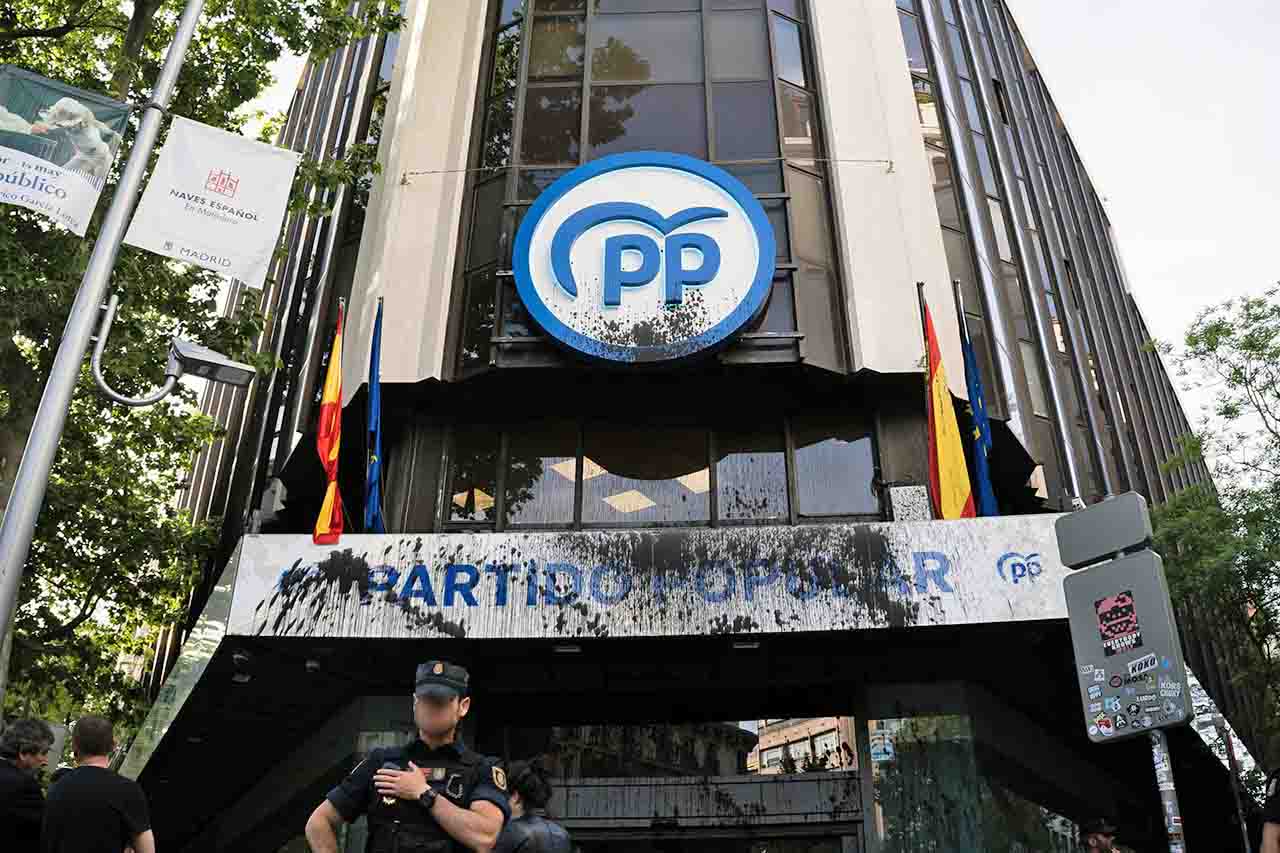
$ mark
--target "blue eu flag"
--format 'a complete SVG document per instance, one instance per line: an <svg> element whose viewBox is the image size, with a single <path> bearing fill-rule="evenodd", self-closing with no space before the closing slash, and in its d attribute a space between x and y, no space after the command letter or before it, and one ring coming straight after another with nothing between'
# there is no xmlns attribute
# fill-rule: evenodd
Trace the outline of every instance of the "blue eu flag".
<svg viewBox="0 0 1280 853"><path fill-rule="evenodd" d="M973 425L973 438L976 480L976 510L978 516L996 516L1000 513L991 482L988 456L992 445L991 427L986 408L983 387L975 353L966 330L962 330L962 343L970 409Z"/></svg>
<svg viewBox="0 0 1280 853"><path fill-rule="evenodd" d="M383 304L380 297L378 304L371 346L367 423L368 437L367 479L365 492L364 533L386 533L382 514L380 477L381 461L381 399L380 376L380 347L382 330Z"/></svg>

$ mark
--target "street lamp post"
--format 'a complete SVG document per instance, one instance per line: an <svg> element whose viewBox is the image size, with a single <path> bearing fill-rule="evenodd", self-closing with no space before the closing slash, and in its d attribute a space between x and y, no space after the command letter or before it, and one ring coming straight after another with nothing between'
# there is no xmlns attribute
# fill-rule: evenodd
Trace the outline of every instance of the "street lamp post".
<svg viewBox="0 0 1280 853"><path fill-rule="evenodd" d="M148 103L144 105L139 128L72 307L29 436L0 529L0 638L7 637L13 626L21 578L65 422L81 369L128 223L135 206L145 170L205 0L188 0ZM4 699L5 673L0 673L0 707Z"/></svg>

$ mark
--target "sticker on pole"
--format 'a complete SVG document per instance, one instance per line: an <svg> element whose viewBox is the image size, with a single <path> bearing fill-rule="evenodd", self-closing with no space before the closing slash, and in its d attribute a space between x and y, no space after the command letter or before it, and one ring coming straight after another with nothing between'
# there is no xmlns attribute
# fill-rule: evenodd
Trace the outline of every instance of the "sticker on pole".
<svg viewBox="0 0 1280 853"><path fill-rule="evenodd" d="M1083 570L1066 577L1063 582L1076 665L1076 676L1087 734L1093 743L1114 742L1159 728L1183 724L1192 714L1190 694L1181 688L1187 678L1179 638L1159 557L1154 552L1145 551ZM1095 708L1099 705L1112 716L1100 716Z"/></svg>
<svg viewBox="0 0 1280 853"><path fill-rule="evenodd" d="M775 236L762 206L739 180L713 165L687 156L660 152L635 152L604 157L569 172L541 194L521 223L514 246L513 267L518 293L530 315L549 336L579 354L592 359L621 364L671 362L720 347L763 311L770 293L775 262Z"/></svg>

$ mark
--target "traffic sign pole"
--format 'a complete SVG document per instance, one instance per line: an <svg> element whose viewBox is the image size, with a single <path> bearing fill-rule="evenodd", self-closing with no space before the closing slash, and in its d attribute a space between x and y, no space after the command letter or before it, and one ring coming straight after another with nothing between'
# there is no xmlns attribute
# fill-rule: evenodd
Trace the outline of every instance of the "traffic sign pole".
<svg viewBox="0 0 1280 853"><path fill-rule="evenodd" d="M1178 800L1171 759L1166 735L1162 729L1154 729L1150 734L1153 761L1157 785L1160 795L1170 853L1188 853L1182 830L1182 817Z"/></svg>

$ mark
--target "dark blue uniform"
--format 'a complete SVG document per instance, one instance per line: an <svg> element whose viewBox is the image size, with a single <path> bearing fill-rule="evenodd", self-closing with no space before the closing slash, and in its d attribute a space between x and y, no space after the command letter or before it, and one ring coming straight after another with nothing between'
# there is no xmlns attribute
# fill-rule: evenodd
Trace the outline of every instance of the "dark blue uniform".
<svg viewBox="0 0 1280 853"><path fill-rule="evenodd" d="M545 810L539 809L532 809L520 817L508 821L492 853L572 853L572 846L569 834L563 827L547 818Z"/></svg>
<svg viewBox="0 0 1280 853"><path fill-rule="evenodd" d="M493 759L487 758L467 748L460 740L440 748L430 749L420 740L416 739L405 746L373 750L327 797L345 821L351 822L364 813L368 818L369 832L366 853L449 853L466 850L448 835L420 802L382 796L375 791L373 778L378 769L390 764L401 770L408 770L410 761L425 774L432 788L455 805L467 810L475 801L491 802L502 811L504 820L510 817L505 778Z"/></svg>

